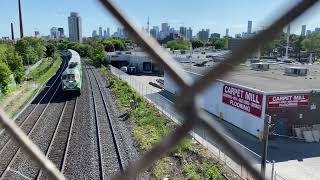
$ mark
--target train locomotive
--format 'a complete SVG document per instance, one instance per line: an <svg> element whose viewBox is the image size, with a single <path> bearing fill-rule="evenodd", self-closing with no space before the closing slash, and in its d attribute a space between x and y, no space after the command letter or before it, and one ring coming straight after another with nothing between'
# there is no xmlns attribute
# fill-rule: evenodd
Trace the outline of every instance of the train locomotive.
<svg viewBox="0 0 320 180"><path fill-rule="evenodd" d="M68 52L71 53L71 57L68 63L68 66L62 74L61 78L62 84L62 88L63 92L72 91L79 93L81 92L82 78L82 69L80 56L76 51L69 49L68 48Z"/></svg>

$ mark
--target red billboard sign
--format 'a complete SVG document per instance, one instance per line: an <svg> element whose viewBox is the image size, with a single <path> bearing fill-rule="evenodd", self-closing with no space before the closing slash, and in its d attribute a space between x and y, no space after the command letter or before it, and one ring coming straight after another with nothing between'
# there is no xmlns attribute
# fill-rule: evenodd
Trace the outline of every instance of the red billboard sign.
<svg viewBox="0 0 320 180"><path fill-rule="evenodd" d="M291 107L297 107L308 106L309 104L309 94L284 94L282 95L272 95L268 96L267 101L267 108L274 108Z"/></svg>
<svg viewBox="0 0 320 180"><path fill-rule="evenodd" d="M223 103L230 105L236 108L241 110L258 117L261 117L262 111L262 104L263 96L262 94L237 87L228 85L224 85L223 88Z"/></svg>

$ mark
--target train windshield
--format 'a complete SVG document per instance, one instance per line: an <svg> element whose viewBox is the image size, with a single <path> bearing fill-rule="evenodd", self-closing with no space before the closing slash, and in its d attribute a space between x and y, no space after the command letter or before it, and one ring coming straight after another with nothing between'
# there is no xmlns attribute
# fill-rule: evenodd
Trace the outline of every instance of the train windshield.
<svg viewBox="0 0 320 180"><path fill-rule="evenodd" d="M73 68L77 66L78 64L78 62L70 62L69 64L69 68Z"/></svg>
<svg viewBox="0 0 320 180"><path fill-rule="evenodd" d="M73 74L67 74L65 79L67 79L65 80L71 82L75 81L75 75Z"/></svg>

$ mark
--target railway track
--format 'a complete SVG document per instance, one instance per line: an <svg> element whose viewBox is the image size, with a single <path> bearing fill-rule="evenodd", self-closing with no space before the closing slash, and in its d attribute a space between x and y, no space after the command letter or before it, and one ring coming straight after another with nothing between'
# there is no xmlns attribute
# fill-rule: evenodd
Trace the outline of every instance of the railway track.
<svg viewBox="0 0 320 180"><path fill-rule="evenodd" d="M0 164L0 174L0 180L4 179L4 178L8 173L10 171L10 167L14 162L17 158L21 151L21 147L19 145L14 139L10 139L6 145L1 149L0 154L1 159ZM60 88L60 84L59 82L49 101L45 106L40 115L34 119L32 119L29 121L25 121L26 123L21 128L25 130L25 131L29 138L30 136L37 126L40 120L49 106L51 102Z"/></svg>
<svg viewBox="0 0 320 180"><path fill-rule="evenodd" d="M61 84L59 80L62 73L66 66L66 61L64 59L63 64L55 76L56 76L52 81L53 81L47 91L45 91L43 95L36 98L40 98L37 103L34 107L20 123L18 124L23 131L30 137L30 136L38 124L39 121L49 106L51 102L57 94ZM11 139L9 135L7 139L1 139L5 141L4 145L0 148L0 179L2 179L6 176L9 171L11 171L10 167L17 158L21 151L20 145L12 138Z"/></svg>
<svg viewBox="0 0 320 180"><path fill-rule="evenodd" d="M61 172L65 171L64 170L66 160L66 156L68 151L72 128L73 128L75 114L77 107L77 97L67 102L64 105L64 107L59 119L59 121L56 127L52 138L51 139L49 146L46 152L46 156L54 163ZM48 177L44 171L40 170L39 170L36 178L37 180L42 179L48 179Z"/></svg>
<svg viewBox="0 0 320 180"><path fill-rule="evenodd" d="M26 117L19 121L16 121L16 124L24 130L25 130L24 127L28 119L32 118L33 115L38 117L43 110L45 106L41 106L41 103L45 102L48 100L45 98L50 98L55 90L55 88L54 88L57 82L60 78L60 76L65 68L67 64L66 60L63 61L63 65L60 69L59 67L58 73L54 76L56 76L53 80L52 84L41 96L41 92L36 99L33 101L36 101L37 102L31 110L32 111L28 112ZM0 152L5 147L10 140L11 139L9 134L5 134L5 129L0 132L0 139L2 142L2 144L0 146ZM40 98L40 100L36 100L38 98ZM28 132L26 131L25 131L23 132Z"/></svg>
<svg viewBox="0 0 320 180"><path fill-rule="evenodd" d="M118 170L123 171L123 164L115 132L109 110L106 103L106 98L101 88L98 80L95 75L93 71L90 66L88 71L88 66L86 66L86 70L88 74L90 87L91 87L91 91L93 99L94 111L94 116L96 121L97 135L99 158L100 179L105 179L105 176L109 178L114 175ZM109 149L111 146L113 150L107 150L107 145ZM104 174L104 172L108 172L108 174Z"/></svg>
<svg viewBox="0 0 320 180"><path fill-rule="evenodd" d="M59 77L65 66L65 63L62 69L47 92L43 95L32 110L23 121L20 126L24 131L39 147L46 155L58 168L61 172L70 171L67 163L73 155L73 148L70 142L75 143L73 138L71 138L75 116L77 109L77 105L78 97L69 99L61 93ZM96 140L96 152L99 152L95 156L98 161L97 174L99 169L99 175L100 179L108 179L116 174L119 170L123 172L123 164L119 149L115 131L106 101L107 96L102 91L100 83L93 70L86 69L89 81L88 85L91 89L93 112L95 122L93 122L95 130L93 136ZM0 180L5 179L13 179L17 178L30 179L49 179L47 173L40 168L35 162L31 161L28 156L14 139L9 139L0 150ZM50 122L50 126L45 124Z"/></svg>

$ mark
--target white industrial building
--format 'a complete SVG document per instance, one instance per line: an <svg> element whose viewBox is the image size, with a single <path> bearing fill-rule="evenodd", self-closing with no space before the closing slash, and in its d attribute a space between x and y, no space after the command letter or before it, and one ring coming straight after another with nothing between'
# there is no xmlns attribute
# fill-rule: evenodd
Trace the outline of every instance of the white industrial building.
<svg viewBox="0 0 320 180"><path fill-rule="evenodd" d="M146 74L162 72L161 68L157 64L147 53L138 51L119 51L115 52L110 52L106 53L106 58L112 66L119 68L126 67L135 67L137 73L142 73ZM173 58L179 62L189 62L200 63L209 61L215 59L219 61L223 59L228 55L229 51L207 52L209 50L202 49L192 50L194 51L186 50L179 50L171 51L169 50Z"/></svg>
<svg viewBox="0 0 320 180"><path fill-rule="evenodd" d="M296 132L296 127L314 127L320 123L320 93L320 65L298 65L276 64L261 63L253 64L247 63L241 65L234 71L223 77L222 79L218 80L200 95L200 101L203 109L257 137L263 130L265 114L271 115L272 119L271 131L276 134L294 136L298 136ZM194 66L186 63L180 63L183 67L186 73L195 81L203 76L208 69L217 64L212 61L201 67ZM179 89L166 72L164 74L164 85L166 90L174 94L179 94Z"/></svg>

